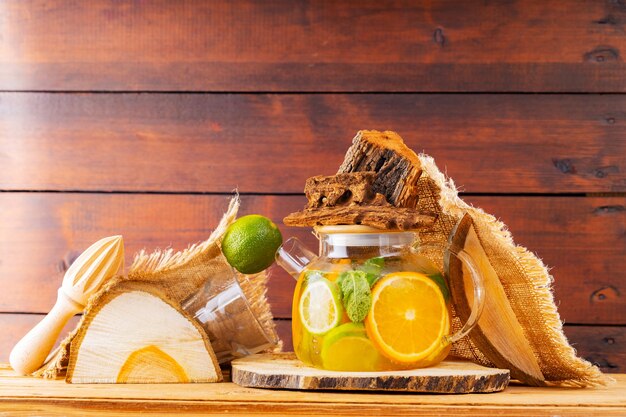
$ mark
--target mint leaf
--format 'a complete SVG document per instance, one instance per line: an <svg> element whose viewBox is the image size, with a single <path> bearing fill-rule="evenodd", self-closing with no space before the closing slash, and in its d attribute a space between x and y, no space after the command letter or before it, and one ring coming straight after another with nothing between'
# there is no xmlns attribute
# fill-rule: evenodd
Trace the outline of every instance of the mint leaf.
<svg viewBox="0 0 626 417"><path fill-rule="evenodd" d="M371 296L370 285L365 272L361 271L345 271L338 277L337 282L341 290L343 302L347 314L351 321L355 323L362 322L368 313L371 306Z"/></svg>
<svg viewBox="0 0 626 417"><path fill-rule="evenodd" d="M382 277L379 275L370 273L366 273L366 278L371 289L371 287Z"/></svg>
<svg viewBox="0 0 626 417"><path fill-rule="evenodd" d="M385 264L385 259L382 257L375 257L367 260L361 265L357 267L357 270L362 271L366 273L366 278L371 288L380 278Z"/></svg>
<svg viewBox="0 0 626 417"><path fill-rule="evenodd" d="M358 267L357 269L364 272L374 274L380 274L385 264L385 259L382 257L371 258L366 260L363 264Z"/></svg>

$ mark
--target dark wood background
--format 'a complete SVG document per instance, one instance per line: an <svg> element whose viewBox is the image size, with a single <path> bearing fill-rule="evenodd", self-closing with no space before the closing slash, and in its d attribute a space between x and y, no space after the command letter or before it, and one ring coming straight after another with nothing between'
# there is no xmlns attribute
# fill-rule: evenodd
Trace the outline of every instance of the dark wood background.
<svg viewBox="0 0 626 417"><path fill-rule="evenodd" d="M464 198L507 222L518 243L528 246L553 268L555 294L566 333L581 354L610 372L626 372L626 64L626 5L621 1L352 1L118 1L6 0L0 3L0 327L0 361L6 361L12 345L52 307L63 271L81 250L102 236L123 233L129 255L142 248L181 247L206 238L224 210L233 189L238 188L243 197L243 213L261 213L277 221L306 203L301 191L307 176L334 173L355 132L360 129L397 130L414 150L431 154L462 190ZM290 299L295 281L274 268L269 296L282 334L289 339ZM308 231L282 228L285 236L295 234L314 244Z"/></svg>

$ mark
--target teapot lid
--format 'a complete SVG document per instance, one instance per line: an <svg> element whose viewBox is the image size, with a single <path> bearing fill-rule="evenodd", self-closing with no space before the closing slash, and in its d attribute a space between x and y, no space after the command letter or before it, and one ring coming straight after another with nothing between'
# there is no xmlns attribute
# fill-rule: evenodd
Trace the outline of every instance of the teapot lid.
<svg viewBox="0 0 626 417"><path fill-rule="evenodd" d="M339 234L337 233L345 234L368 233L384 234L391 233L401 233L414 232L415 230L386 229L381 229L365 225L325 225L321 226L315 226L314 230L316 234Z"/></svg>
<svg viewBox="0 0 626 417"><path fill-rule="evenodd" d="M325 225L321 226L314 226L315 233L329 234L344 233L386 233L387 231L382 229L378 229L370 226L362 225Z"/></svg>
<svg viewBox="0 0 626 417"><path fill-rule="evenodd" d="M329 225L327 226L319 226L314 228L314 233L318 238L324 234L327 242L333 245L348 246L359 246L398 245L404 245L411 244L415 239L415 231L394 229L393 230L381 229L363 225Z"/></svg>

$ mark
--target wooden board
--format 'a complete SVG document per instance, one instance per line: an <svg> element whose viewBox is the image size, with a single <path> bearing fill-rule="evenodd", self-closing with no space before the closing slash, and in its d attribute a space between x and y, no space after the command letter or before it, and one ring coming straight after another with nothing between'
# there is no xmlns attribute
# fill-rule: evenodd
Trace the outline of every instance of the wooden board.
<svg viewBox="0 0 626 417"><path fill-rule="evenodd" d="M412 149L429 153L465 193L559 193L626 192L626 99L621 95L570 95L366 94L343 95L103 94L78 94L0 93L0 153L0 190L60 190L186 192L229 192L236 188L241 192L266 193L303 193L305 179L314 175L335 173L356 132L361 129L396 129Z"/></svg>
<svg viewBox="0 0 626 417"><path fill-rule="evenodd" d="M472 3L461 0L422 2L394 0L312 4L304 0L220 2L185 1L174 4L166 0L148 2L101 0L68 4L62 0L12 0L3 2L3 42L0 48L0 90L43 90L274 91L571 91L622 92L626 90L624 55L624 6L618 1L580 1L574 6L557 0Z"/></svg>
<svg viewBox="0 0 626 417"><path fill-rule="evenodd" d="M124 234L128 265L133 253L142 248L173 247L180 250L190 243L206 239L226 208L229 195L161 195L58 193L0 193L0 280L0 312L46 313L54 303L62 272L78 253L103 236ZM492 197L468 197L468 201L487 210L507 223L517 242L532 248L553 270L557 300L562 318L569 323L626 324L626 304L624 282L620 280L626 267L626 242L623 237L626 214L623 197L572 198L554 197ZM314 251L318 243L307 228L286 228L279 224L282 217L305 206L305 196L242 196L242 214L261 213L278 222L285 238L296 234ZM269 297L276 317L289 318L295 280L276 266L271 272Z"/></svg>
<svg viewBox="0 0 626 417"><path fill-rule="evenodd" d="M308 367L298 360L293 353L283 353L281 354L258 354L235 360L232 364L231 378L234 383L245 387L274 389L364 391L385 391L451 394L485 393L504 391L510 380L509 370L487 368L465 361L447 360L433 367L413 370L386 372L343 372L329 371Z"/></svg>
<svg viewBox="0 0 626 417"><path fill-rule="evenodd" d="M0 370L0 413L8 415L32 416L51 415L92 416L105 414L109 416L127 416L132 414L167 415L222 415L227 412L230 416L271 415L341 416L345 415L404 416L408 415L469 417L490 415L507 416L573 416L577 417L600 416L605 417L626 415L626 374L614 375L618 383L606 389L568 389L509 386L505 391L491 395L477 394L455 395L411 395L372 393L318 392L279 390L266 390L241 387L232 383L148 385L69 385L60 380L52 381L16 376L4 365Z"/></svg>

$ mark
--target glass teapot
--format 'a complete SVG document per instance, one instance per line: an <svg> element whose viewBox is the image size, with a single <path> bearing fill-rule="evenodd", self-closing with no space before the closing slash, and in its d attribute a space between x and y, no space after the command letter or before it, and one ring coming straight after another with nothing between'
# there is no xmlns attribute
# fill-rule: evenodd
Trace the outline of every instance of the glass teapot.
<svg viewBox="0 0 626 417"><path fill-rule="evenodd" d="M300 360L309 366L336 371L381 371L418 368L436 365L448 355L452 343L466 335L478 322L484 303L483 278L469 255L459 248L419 243L416 232L408 231L385 231L355 224L355 226L324 226L314 229L320 243L318 256L305 248L297 238L289 238L276 253L277 263L298 281L294 293L292 308L292 336L295 353ZM469 297L472 309L467 321L457 333L451 334L451 300L446 276L426 254L444 250L444 257L455 256L463 263L470 276L473 287L473 297Z"/></svg>

